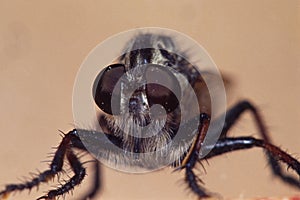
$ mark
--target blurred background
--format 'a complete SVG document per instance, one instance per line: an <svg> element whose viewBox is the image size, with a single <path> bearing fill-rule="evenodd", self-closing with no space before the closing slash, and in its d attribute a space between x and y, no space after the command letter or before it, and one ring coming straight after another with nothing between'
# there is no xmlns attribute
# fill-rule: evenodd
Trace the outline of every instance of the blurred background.
<svg viewBox="0 0 300 200"><path fill-rule="evenodd" d="M73 128L72 105L72 89L77 71L88 53L99 43L112 35L128 29L151 26L174 29L190 36L206 49L221 71L229 78L231 83L228 93L228 104L232 105L239 100L248 98L259 107L275 143L296 157L300 158L300 54L300 1L294 0L285 1L275 0L237 0L219 1L215 0L163 1L132 1L128 4L124 1L57 1L35 1L0 1L0 139L0 184L3 189L5 183L17 182L32 171L47 169L47 164L40 161L49 160L46 155L54 150L50 148L58 145L61 139L58 130L68 131ZM209 190L221 194L224 198L280 197L296 195L300 192L284 184L272 176L263 153L259 148L229 154L209 160L209 164L204 162L206 173L199 167L199 175ZM153 173L138 175L122 173L103 167L103 190L100 196L102 200L121 199L198 199L187 188L183 178L183 173L177 172L172 173L172 168ZM245 114L232 131L231 136L248 135L259 137L250 115ZM34 189L29 196L27 191L13 195L9 199L34 199L57 184L57 182L42 185L37 193ZM89 176L75 191L73 195L67 195L65 199L77 199L89 186Z"/></svg>

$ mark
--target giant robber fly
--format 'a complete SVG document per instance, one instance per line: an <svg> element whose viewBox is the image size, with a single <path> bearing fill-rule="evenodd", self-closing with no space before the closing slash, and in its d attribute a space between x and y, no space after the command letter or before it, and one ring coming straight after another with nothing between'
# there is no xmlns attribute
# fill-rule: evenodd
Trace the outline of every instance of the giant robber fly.
<svg viewBox="0 0 300 200"><path fill-rule="evenodd" d="M184 179L189 189L200 198L210 197L212 193L205 189L201 180L195 173L195 166L202 161L230 152L258 147L265 151L273 173L284 182L300 189L300 182L291 175L286 174L282 168L282 164L300 174L300 163L290 155L273 144L268 134L259 111L253 104L246 100L241 101L229 109L224 116L225 121L218 138L213 146L205 145L204 141L207 135L210 124L216 119L211 119L211 95L201 72L194 65L190 63L185 53L177 54L176 45L171 36L160 34L142 33L137 35L126 44L126 52L122 55L112 64L104 68L96 78L92 90L95 105L101 111L97 118L100 130L91 130L76 128L64 134L62 139L47 170L42 172L30 180L22 183L14 184L8 184L0 193L0 197L3 199L13 192L18 191L29 190L51 180L63 171L64 164L68 162L74 174L65 183L54 189L50 190L38 199L56 199L75 189L86 176L86 169L74 150L89 151L82 140L87 140L93 146L101 150L96 156L115 165L127 165L133 167L154 169L157 162L166 161L166 165L185 172ZM261 139L249 136L235 137L228 136L229 130L236 124L242 113L250 111L255 120ZM99 179L101 175L99 169L99 162L95 162L94 167L96 171L92 188L82 199L86 199L94 197L100 186ZM179 130L186 131L187 137L183 137L174 144L173 140L176 138ZM114 145L118 150L106 150L107 144ZM196 96L197 102L189 102L192 93ZM201 157L201 151L210 148L210 152ZM149 44L150 48L139 48L140 44ZM155 113L151 108L155 106L159 109ZM164 82L163 86L158 82ZM199 109L199 113L193 112ZM150 153L151 158L146 156Z"/></svg>

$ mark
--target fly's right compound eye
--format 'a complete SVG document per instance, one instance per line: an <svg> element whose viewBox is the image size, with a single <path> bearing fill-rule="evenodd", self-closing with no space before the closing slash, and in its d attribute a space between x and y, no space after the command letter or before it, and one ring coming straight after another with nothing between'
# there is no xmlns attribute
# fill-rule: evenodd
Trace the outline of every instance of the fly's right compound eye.
<svg viewBox="0 0 300 200"><path fill-rule="evenodd" d="M124 75L125 71L124 65L120 64L114 64L107 67L102 71L99 73L95 80L93 88L93 95L95 102L100 109L104 112L111 115L116 115L120 114L120 96L121 86L119 80L123 75ZM113 94L116 98L112 98ZM114 108L114 109L112 113L112 107Z"/></svg>
<svg viewBox="0 0 300 200"><path fill-rule="evenodd" d="M163 106L166 112L169 113L173 111L179 106L179 102L181 98L181 88L177 79L168 67L162 67L158 65L151 65L146 68L146 70L145 77L148 83L146 86L147 97L150 105L151 106L155 104L159 104L159 105Z"/></svg>

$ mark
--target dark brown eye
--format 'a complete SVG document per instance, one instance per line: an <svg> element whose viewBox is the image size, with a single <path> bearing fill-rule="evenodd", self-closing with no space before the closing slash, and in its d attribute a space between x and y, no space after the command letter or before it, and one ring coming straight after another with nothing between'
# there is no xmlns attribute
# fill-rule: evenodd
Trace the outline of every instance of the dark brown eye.
<svg viewBox="0 0 300 200"><path fill-rule="evenodd" d="M150 105L151 106L155 104L159 104L163 106L167 113L169 113L173 111L178 107L181 96L181 88L175 75L171 72L169 68L168 68L155 65L147 67L146 74L147 85L146 86L147 97Z"/></svg>
<svg viewBox="0 0 300 200"><path fill-rule="evenodd" d="M94 83L93 90L93 95L95 102L97 105L103 112L116 115L120 113L120 92L121 88L120 83L118 83L119 79L124 75L125 71L124 65L120 64L114 64L107 67L102 71L99 74L96 78ZM112 111L112 107L114 108L113 113ZM114 98L111 97L114 95Z"/></svg>

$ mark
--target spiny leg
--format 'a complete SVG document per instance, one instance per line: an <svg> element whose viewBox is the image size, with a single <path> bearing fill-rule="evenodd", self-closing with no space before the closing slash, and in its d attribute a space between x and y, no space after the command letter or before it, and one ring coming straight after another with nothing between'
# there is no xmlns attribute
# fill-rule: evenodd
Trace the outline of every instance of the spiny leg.
<svg viewBox="0 0 300 200"><path fill-rule="evenodd" d="M278 147L263 140L254 138L252 137L239 137L235 138L223 138L217 141L217 142L214 147L214 149L204 158L207 159L212 158L212 157L237 150L248 149L255 147L263 148L270 156L278 162L280 161L288 166L288 168L292 168L300 177L300 165L299 161L298 161L287 153L282 150ZM299 187L300 187L300 181L296 181L297 180L291 176L286 176L286 178L288 178L295 182L293 183Z"/></svg>
<svg viewBox="0 0 300 200"><path fill-rule="evenodd" d="M200 113L200 124L198 130L198 134L189 151L182 162L182 166L181 169L185 169L186 174L185 175L185 179L188 184L189 188L196 194L197 194L199 198L203 198L208 197L210 196L206 190L198 183L202 181L197 177L193 171L195 165L199 160L199 153L201 148L209 126L210 121L210 117L206 114L202 113L201 115Z"/></svg>
<svg viewBox="0 0 300 200"><path fill-rule="evenodd" d="M72 182L73 188L75 183L79 184L80 180L84 177L84 173L85 171L75 154L71 150L71 148L77 148L86 151L86 150L79 137L76 129L75 129L64 135L62 141L58 147L56 151L52 161L50 165L50 169L45 171L41 173L35 178L30 181L24 183L18 184L11 184L7 185L5 189L0 192L0 198L4 198L8 196L12 192L17 191L21 191L26 189L30 190L34 187L36 187L40 184L48 181L53 178L62 171L65 156L69 160L71 167L75 174L74 178L71 178L69 182ZM64 191L69 185L67 181ZM100 176L99 175L97 171L95 176ZM53 191L49 194L51 196L53 193ZM94 192L96 194L97 187Z"/></svg>
<svg viewBox="0 0 300 200"><path fill-rule="evenodd" d="M203 187L198 183L202 181L197 177L193 171L193 168L187 167L186 168L186 172L185 177L186 175L185 179L188 184L188 187L200 198L206 198L210 197L210 196L204 187Z"/></svg>
<svg viewBox="0 0 300 200"><path fill-rule="evenodd" d="M96 194L100 191L101 187L100 176L100 169L101 171L100 165L98 160L95 160L93 164L94 164L93 166L93 170L95 173L93 176L92 188L91 189L83 198L79 198L82 199L91 199L96 196Z"/></svg>
<svg viewBox="0 0 300 200"><path fill-rule="evenodd" d="M39 198L38 199L38 200L43 199L53 199L58 196L60 196L67 193L73 189L76 185L79 185L84 178L86 174L85 168L83 168L82 164L74 153L71 149L68 149L66 153L66 156L69 162L71 167L74 172L74 176L62 186L56 189L49 191L48 194Z"/></svg>
<svg viewBox="0 0 300 200"><path fill-rule="evenodd" d="M226 112L225 122L220 138L226 138L227 135L229 130L237 121L244 112L249 111L252 113L261 136L265 142L271 144L272 142L267 132L267 130L264 124L261 116L255 106L248 101L246 100L245 100L240 102L235 105L230 109ZM295 187L300 188L298 180L293 178L286 174L278 162L270 152L266 151L267 157L268 157L268 161L271 167L273 174L281 179L282 181Z"/></svg>
<svg viewBox="0 0 300 200"><path fill-rule="evenodd" d="M45 171L41 173L35 178L34 178L30 181L24 182L26 183L16 184L12 184L6 185L6 189L0 192L0 197L5 196L14 191L21 191L25 189L31 190L33 187L37 187L40 183L47 182L52 179L53 179L55 175L62 171L62 168L66 151L70 143L70 139L74 136L67 134L63 139L56 151L51 164L50 165L50 169Z"/></svg>

